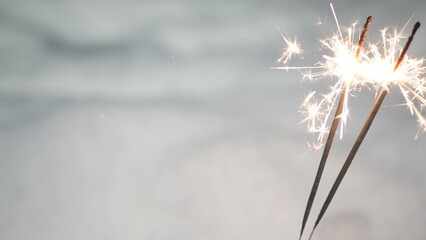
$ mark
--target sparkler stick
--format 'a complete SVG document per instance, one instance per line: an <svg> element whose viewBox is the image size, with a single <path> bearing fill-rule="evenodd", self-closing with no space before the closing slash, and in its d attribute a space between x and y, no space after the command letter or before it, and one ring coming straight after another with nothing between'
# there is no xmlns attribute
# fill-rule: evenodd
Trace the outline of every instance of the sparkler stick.
<svg viewBox="0 0 426 240"><path fill-rule="evenodd" d="M339 101L326 142L324 149L317 172L308 200L307 205L305 209L299 240L301 239L303 234L306 223L309 217L310 213L316 194L317 190L319 186L323 171L325 167L326 163L335 135L337 128L339 124L342 112L345 102L347 92L346 88L346 84L351 84L347 83L342 85L341 89L341 93ZM360 53L368 31L368 27L371 23L372 19L372 16L369 16L366 21L363 28L358 44L357 49L355 56L356 60L358 59Z"/></svg>
<svg viewBox="0 0 426 240"><path fill-rule="evenodd" d="M316 228L321 220L333 198L337 190L353 160L376 115L382 104L384 99L388 92L387 88L382 88L382 89L374 104L372 109L363 126L347 158L326 199L321 209L309 238L311 239ZM394 67L393 72L397 70L402 62L405 55L413 39L416 32L420 26L420 22L416 22L412 30L412 32L405 45Z"/></svg>

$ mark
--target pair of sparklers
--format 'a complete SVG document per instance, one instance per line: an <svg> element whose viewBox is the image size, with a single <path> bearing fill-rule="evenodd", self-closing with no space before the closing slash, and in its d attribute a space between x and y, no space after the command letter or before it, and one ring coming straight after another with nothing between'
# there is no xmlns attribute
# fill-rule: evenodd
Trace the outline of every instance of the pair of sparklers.
<svg viewBox="0 0 426 240"><path fill-rule="evenodd" d="M422 77L426 71L425 60L412 58L406 54L416 32L420 26L420 22L416 22L403 48L401 48L402 33L405 27L400 32L396 31L392 34L388 33L386 29L382 30L382 40L376 43L366 42L368 28L373 18L368 16L356 45L353 41L355 29L348 29L348 37L344 37L340 28L332 5L330 5L338 27L338 33L320 42L331 52L331 56L324 55L324 60L313 67L279 67L278 69L292 70L315 69L319 72L304 74L304 78L316 79L328 76L339 79L331 88L330 93L323 95L320 101L315 101L315 91L309 94L303 103L301 112L306 116L304 121L308 122L308 131L318 135L316 149L323 145L324 136L328 133L322 156L307 204L304 215L299 240L302 237L316 194L322 175L340 120L342 120L340 133L342 138L343 129L349 112L348 107L349 96L364 87L375 90L378 94L375 102L348 156L325 201L316 220L309 239L310 239L326 211L355 156L387 94L392 86L398 86L412 115L416 115L419 125L419 133L426 130L426 121L421 112L426 106L424 95L426 91L426 79ZM294 56L302 53L299 43L282 36L287 44L279 61L285 64ZM340 96L335 114L329 130L326 125L339 96Z"/></svg>

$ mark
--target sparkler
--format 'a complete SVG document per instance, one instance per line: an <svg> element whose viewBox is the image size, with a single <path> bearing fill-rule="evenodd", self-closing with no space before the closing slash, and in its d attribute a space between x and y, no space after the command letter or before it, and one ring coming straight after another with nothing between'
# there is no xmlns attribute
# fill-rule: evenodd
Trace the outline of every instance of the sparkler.
<svg viewBox="0 0 426 240"><path fill-rule="evenodd" d="M348 97L364 87L370 90L374 90L379 93L375 103L334 184L322 208L311 233L310 238L322 218L328 207L370 127L386 95L392 86L396 85L400 89L405 100L405 104L417 119L419 126L419 130L416 137L422 132L426 131L426 120L423 116L422 111L426 106L424 95L426 91L426 79L422 77L426 72L425 59L416 59L406 55L407 51L420 24L416 23L404 48L400 51L400 42L404 38L402 32L395 31L390 35L386 29L382 30L382 39L376 43L367 43L367 48L362 48L371 19L371 16L367 19L357 45L353 43L355 24L347 32L347 36L343 37L333 6L330 4L338 29L338 33L327 39L320 41L331 54L325 55L323 60L312 67L294 67L284 66L275 69L296 70L301 70L305 69L318 71L305 73L302 78L319 79L326 77L337 78L337 82L330 87L330 92L326 94L317 102L314 92L309 93L302 104L301 111L305 116L302 122L307 122L309 132L317 134L317 143L313 146L318 149L322 144L325 134L329 132L320 163L305 211L300 235L301 239L319 184L322 174L340 119L342 119L340 137L342 137L343 131L349 111L348 106ZM284 37L288 46L279 60L286 64L293 55L301 54L302 50L296 40L292 41ZM326 126L339 95L340 97L330 130Z"/></svg>
<svg viewBox="0 0 426 240"><path fill-rule="evenodd" d="M341 115L345 105L345 101L347 94L347 89L346 84L343 84L341 90L341 95L339 101L327 140L324 149L317 172L308 200L304 215L300 234L299 239L301 239L307 221L311 210L322 175L333 141L340 119L340 115ZM355 55L355 60L358 60L359 55L363 44L365 40L368 29L368 27L373 19L370 15L367 19L360 37Z"/></svg>
<svg viewBox="0 0 426 240"><path fill-rule="evenodd" d="M314 232L320 221L325 213L335 194L338 188L353 160L369 129L389 90L388 86L383 86L378 97L377 98L370 113L365 122L363 127L360 132L341 170L326 199L326 200L321 209L309 238L310 240ZM420 22L416 22L413 28L410 36L398 58L393 69L393 73L396 73L403 62L404 57L413 39L416 32L420 26ZM397 81L397 83L401 81Z"/></svg>

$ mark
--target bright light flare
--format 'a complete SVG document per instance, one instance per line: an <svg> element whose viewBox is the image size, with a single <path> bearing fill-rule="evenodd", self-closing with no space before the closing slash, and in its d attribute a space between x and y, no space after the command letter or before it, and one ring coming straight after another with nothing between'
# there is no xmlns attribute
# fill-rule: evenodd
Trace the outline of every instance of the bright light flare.
<svg viewBox="0 0 426 240"><path fill-rule="evenodd" d="M301 48L300 43L298 42L296 37L292 40L282 35L282 37L286 43L287 46L283 48L283 51L281 57L276 61L285 64L289 61L290 61L293 55L299 55L303 52Z"/></svg>

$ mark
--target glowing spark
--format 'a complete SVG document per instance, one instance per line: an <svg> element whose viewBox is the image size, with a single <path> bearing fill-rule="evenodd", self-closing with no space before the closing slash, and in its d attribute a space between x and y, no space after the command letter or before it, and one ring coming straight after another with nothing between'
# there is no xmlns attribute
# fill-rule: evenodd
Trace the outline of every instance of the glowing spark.
<svg viewBox="0 0 426 240"><path fill-rule="evenodd" d="M282 37L286 43L287 45L283 50L281 57L277 60L277 62L281 62L284 64L286 64L291 59L293 55L299 55L303 52L300 46L299 42L297 42L297 38L295 36L294 40L289 39L291 38L286 38L281 32Z"/></svg>
<svg viewBox="0 0 426 240"><path fill-rule="evenodd" d="M322 25L323 24L321 19L322 18L318 17L317 22L314 24L318 25Z"/></svg>

